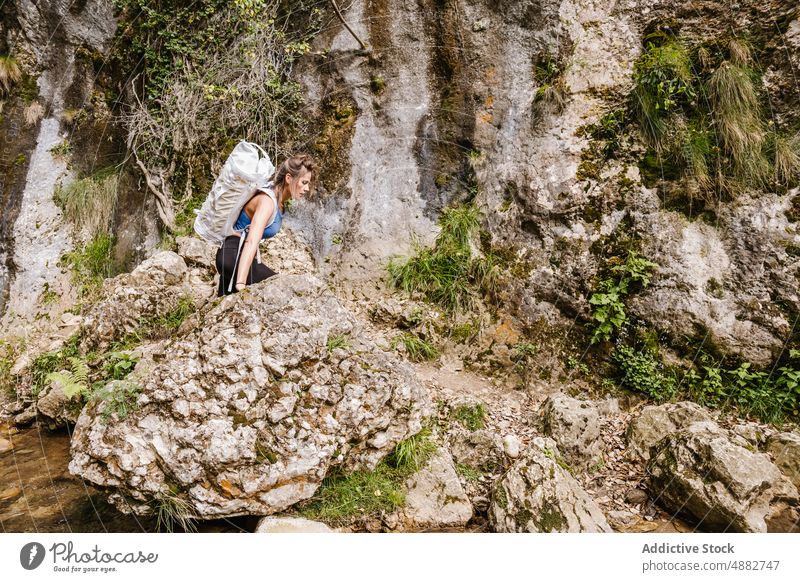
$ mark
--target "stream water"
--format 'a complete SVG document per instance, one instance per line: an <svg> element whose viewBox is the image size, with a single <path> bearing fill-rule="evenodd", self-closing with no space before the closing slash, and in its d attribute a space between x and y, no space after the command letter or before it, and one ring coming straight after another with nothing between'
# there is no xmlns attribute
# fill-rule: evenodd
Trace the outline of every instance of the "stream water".
<svg viewBox="0 0 800 582"><path fill-rule="evenodd" d="M70 437L67 430L52 432L34 427L20 430L0 421L0 532L55 532L68 533L91 532L157 532L158 528L157 519L124 514L105 501L106 495L68 472ZM198 526L199 532L254 532L258 517L245 517L201 522Z"/></svg>

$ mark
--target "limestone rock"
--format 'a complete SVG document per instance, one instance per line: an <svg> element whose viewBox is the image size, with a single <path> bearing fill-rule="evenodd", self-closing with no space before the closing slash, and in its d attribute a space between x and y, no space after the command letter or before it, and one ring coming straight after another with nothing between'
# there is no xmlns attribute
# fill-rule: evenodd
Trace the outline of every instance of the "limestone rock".
<svg viewBox="0 0 800 582"><path fill-rule="evenodd" d="M71 472L95 484L117 490L109 499L124 511L146 512L169 496L179 496L194 517L209 518L249 514L271 515L313 495L331 466L342 465L345 471L370 470L401 441L417 433L432 409L426 393L410 369L394 353L377 350L367 328L363 330L321 281L310 275L278 275L222 300L206 314L202 325L174 339L165 349L166 355L145 368L126 398L120 391L114 399L91 401L84 409L73 432ZM328 338L347 334L350 348L328 351ZM123 419L114 411L112 400L127 400L129 413Z"/></svg>
<svg viewBox="0 0 800 582"><path fill-rule="evenodd" d="M91 307L82 324L83 335L82 348L86 350L106 351L113 342L138 329L143 319L150 319L165 315L176 309L182 301L190 301L197 307L214 295L211 285L199 279L187 267L182 257L170 251L162 251L141 263L134 271L106 280L103 285L103 299Z"/></svg>
<svg viewBox="0 0 800 582"><path fill-rule="evenodd" d="M38 409L40 421L44 421L50 428L55 428L68 425L73 425L77 420L81 407L80 396L69 397L64 393L63 386L59 381L53 380L50 385L42 392L36 402L36 408Z"/></svg>
<svg viewBox="0 0 800 582"><path fill-rule="evenodd" d="M524 456L516 462L496 485L489 511L490 524L496 532L610 532L611 528L601 510L569 472L562 468L556 461L559 453L555 442L551 439L536 438Z"/></svg>
<svg viewBox="0 0 800 582"><path fill-rule="evenodd" d="M334 530L323 523L302 518L286 517L266 517L260 520L255 530L255 533L334 533Z"/></svg>
<svg viewBox="0 0 800 582"><path fill-rule="evenodd" d="M460 465L465 465L475 470L489 472L497 471L503 468L505 464L503 443L499 435L490 430L482 429L471 431L459 427L451 428L448 438L453 459Z"/></svg>
<svg viewBox="0 0 800 582"><path fill-rule="evenodd" d="M600 423L600 415L594 403L590 401L577 400L564 394L557 394L549 397L543 406L541 414L543 432L555 440L560 450L572 468L583 470L592 464L601 454Z"/></svg>
<svg viewBox="0 0 800 582"><path fill-rule="evenodd" d="M197 237L177 237L176 242L178 248L177 252L188 264L210 269L215 269L216 247L213 245Z"/></svg>
<svg viewBox="0 0 800 582"><path fill-rule="evenodd" d="M519 457L520 453L521 443L519 439L516 435L511 434L503 436L503 447L504 451L509 458L515 459Z"/></svg>
<svg viewBox="0 0 800 582"><path fill-rule="evenodd" d="M795 432L786 432L773 435L767 443L767 450L771 455L774 463L781 471L786 476L791 480L794 485L800 489L800 435Z"/></svg>
<svg viewBox="0 0 800 582"><path fill-rule="evenodd" d="M626 435L628 443L628 453L634 458L647 461L650 457L650 449L662 439L669 434L686 427L695 422L708 421L712 420L707 411L697 404L690 402L681 402L677 403L645 407L639 416L630 423Z"/></svg>
<svg viewBox="0 0 800 582"><path fill-rule="evenodd" d="M731 442L727 433L710 421L695 423L684 429L666 436L652 451L653 455L647 465L650 495L670 512L687 514L704 528L713 531L760 532L775 531L768 522L785 522L787 517L797 514L798 493L796 488L763 453L754 453Z"/></svg>
<svg viewBox="0 0 800 582"><path fill-rule="evenodd" d="M403 509L398 512L399 529L431 529L461 527L465 525L473 515L473 508L462 487L454 466L452 457L446 449L440 448L419 471L410 477L406 483L407 492Z"/></svg>

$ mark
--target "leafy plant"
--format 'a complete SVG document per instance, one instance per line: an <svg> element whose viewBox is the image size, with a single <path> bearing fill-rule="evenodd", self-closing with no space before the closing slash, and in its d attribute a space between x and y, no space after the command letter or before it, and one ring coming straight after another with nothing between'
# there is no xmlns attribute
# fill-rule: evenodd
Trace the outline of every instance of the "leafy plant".
<svg viewBox="0 0 800 582"><path fill-rule="evenodd" d="M612 358L620 367L622 384L631 389L648 395L658 402L669 400L676 394L676 385L673 378L664 374L661 363L651 354L645 351L638 351L627 345L620 345L613 351Z"/></svg>
<svg viewBox="0 0 800 582"><path fill-rule="evenodd" d="M72 145L65 141L51 147L49 151L55 156L60 157L68 156L72 151Z"/></svg>
<svg viewBox="0 0 800 582"><path fill-rule="evenodd" d="M88 397L90 393L89 384L89 368L86 362L82 358L76 357L69 357L68 360L72 369L49 373L45 379L46 383L57 382L61 385L64 394L68 399L77 396L84 398Z"/></svg>
<svg viewBox="0 0 800 582"><path fill-rule="evenodd" d="M678 109L696 98L690 59L685 48L675 40L662 45L650 44L634 65L634 88L632 94L632 109L636 114L645 136L651 146L657 149L663 148L662 139L665 132L669 116Z"/></svg>
<svg viewBox="0 0 800 582"><path fill-rule="evenodd" d="M602 279L598 285L598 290L590 296L589 303L593 306L592 313L592 319L594 323L594 330L591 341L593 343L609 340L615 331L619 330L627 321L624 304L624 299L631 291L631 287L635 284L643 288L649 284L652 272L658 265L638 255L635 251L630 251L623 265L614 265L610 270L617 278Z"/></svg>

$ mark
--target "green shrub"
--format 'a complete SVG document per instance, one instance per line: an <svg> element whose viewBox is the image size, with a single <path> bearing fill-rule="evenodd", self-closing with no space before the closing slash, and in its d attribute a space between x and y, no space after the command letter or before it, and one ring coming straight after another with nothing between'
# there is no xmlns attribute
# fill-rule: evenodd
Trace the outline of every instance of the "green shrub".
<svg viewBox="0 0 800 582"><path fill-rule="evenodd" d="M114 416L121 420L127 417L128 414L138 408L137 400L142 388L139 384L125 380L114 380L92 392L91 398L99 402L99 409L102 422L107 423Z"/></svg>
<svg viewBox="0 0 800 582"><path fill-rule="evenodd" d="M745 362L732 369L726 369L713 364L701 366L702 375L691 368L684 375L682 382L689 398L703 405L715 408L733 408L746 415L752 415L766 422L777 423L787 418L795 421L800 419L800 370L793 365L786 364L769 372L752 370L750 364ZM796 362L800 359L800 351L791 349L789 361Z"/></svg>
<svg viewBox="0 0 800 582"><path fill-rule="evenodd" d="M329 337L327 341L327 349L329 353L336 349L348 349L350 346L348 336L345 334L338 335L334 335Z"/></svg>
<svg viewBox="0 0 800 582"><path fill-rule="evenodd" d="M664 149L663 138L671 115L697 97L693 84L693 75L689 55L685 48L675 40L662 45L650 44L634 65L634 88L632 94L632 108L638 119L644 135L650 146L658 150Z"/></svg>

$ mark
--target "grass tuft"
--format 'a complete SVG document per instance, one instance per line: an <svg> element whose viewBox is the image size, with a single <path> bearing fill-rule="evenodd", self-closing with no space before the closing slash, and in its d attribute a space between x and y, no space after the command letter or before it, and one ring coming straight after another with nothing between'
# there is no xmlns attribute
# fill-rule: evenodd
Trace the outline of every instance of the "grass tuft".
<svg viewBox="0 0 800 582"><path fill-rule="evenodd" d="M108 234L117 197L118 185L118 174L105 171L92 176L76 180L64 187L59 186L54 195L54 199L64 214L65 218L78 228L82 228L92 237Z"/></svg>
<svg viewBox="0 0 800 582"><path fill-rule="evenodd" d="M411 360L416 362L433 360L439 355L437 349L433 345L411 332L406 332L393 338L391 342L391 347L396 350L398 345L402 345L406 353Z"/></svg>
<svg viewBox="0 0 800 582"><path fill-rule="evenodd" d="M390 284L410 294L417 292L422 294L428 301L438 304L451 313L467 310L473 306L479 292L488 296L495 296L498 282L498 269L496 259L490 255L482 256L475 250L471 241L479 226L477 208L471 204L444 210L439 222L441 229L432 249L416 246L414 255L403 262L391 261L388 266Z"/></svg>
<svg viewBox="0 0 800 582"><path fill-rule="evenodd" d="M436 451L436 446L430 439L431 434L429 429L423 429L420 433L398 444L390 455L378 464L373 472L361 471L345 474L338 469L331 472L323 481L321 486L310 500L300 508L301 515L310 519L321 520L336 523L343 523L355 517L376 515L382 512L393 512L405 503L404 483L409 476L421 468Z"/></svg>
<svg viewBox="0 0 800 582"><path fill-rule="evenodd" d="M22 79L22 72L15 58L9 55L0 56L0 87L3 92L9 92L14 85Z"/></svg>

